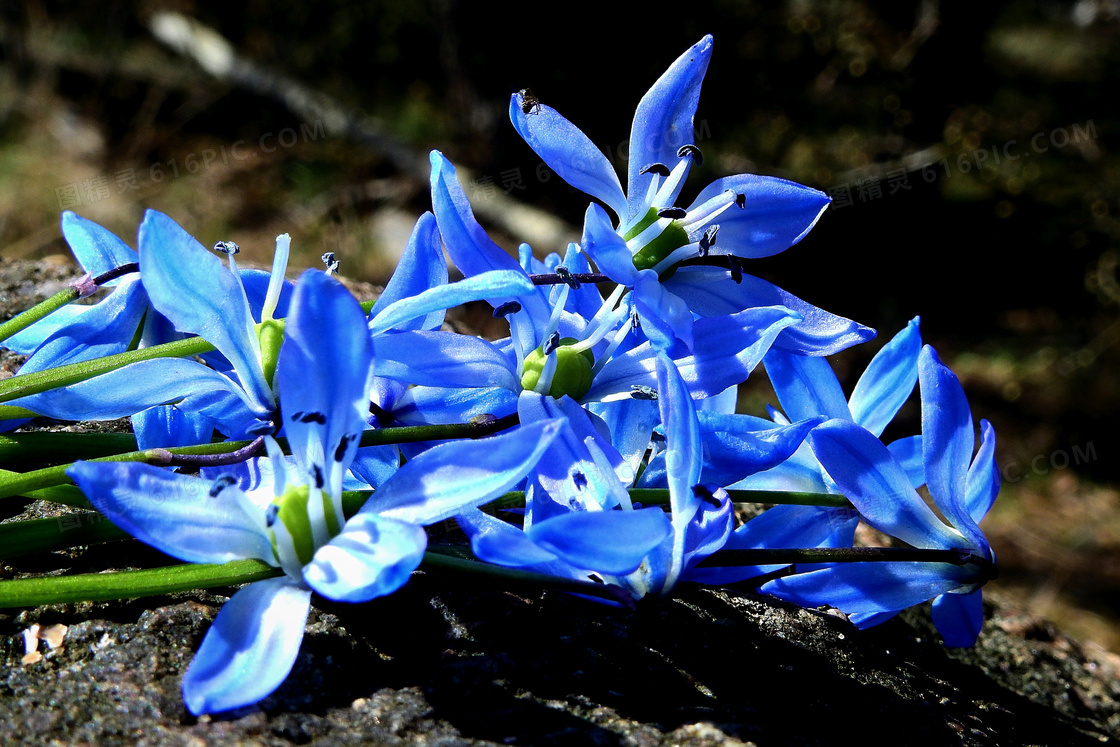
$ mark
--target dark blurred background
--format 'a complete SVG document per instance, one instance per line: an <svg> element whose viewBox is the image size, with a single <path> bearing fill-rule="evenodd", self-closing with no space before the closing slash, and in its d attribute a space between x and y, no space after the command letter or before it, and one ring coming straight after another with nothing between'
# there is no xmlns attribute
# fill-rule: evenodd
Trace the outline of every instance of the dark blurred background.
<svg viewBox="0 0 1120 747"><path fill-rule="evenodd" d="M66 256L58 214L68 208L109 227L132 245L145 208L164 210L207 245L231 238L257 261L268 261L276 234L291 232L297 270L333 250L347 275L379 284L387 278L417 216L429 207L426 152L437 147L456 163L480 218L504 247L530 240L538 254L561 249L578 229L587 199L544 168L507 121L509 94L527 86L583 129L625 173L626 140L635 103L668 65L707 32L716 37L696 120L705 165L693 171L684 200L715 178L743 171L785 177L830 192L834 205L805 240L778 257L752 262L749 269L809 301L880 330L881 339L835 358L847 387L880 345L919 313L924 336L961 375L976 415L996 425L1005 489L986 525L1003 570L994 588L1096 645L1120 652L1120 470L1115 422L1118 400L1120 160L1117 156L1120 1L980 3L819 1L690 3L670 14L646 4L568 2L554 6L429 0L425 2L107 2L96 4L28 0L0 6L0 257L3 261ZM754 412L771 396L762 382L744 386L742 403ZM888 435L912 433L919 427L915 402Z"/></svg>

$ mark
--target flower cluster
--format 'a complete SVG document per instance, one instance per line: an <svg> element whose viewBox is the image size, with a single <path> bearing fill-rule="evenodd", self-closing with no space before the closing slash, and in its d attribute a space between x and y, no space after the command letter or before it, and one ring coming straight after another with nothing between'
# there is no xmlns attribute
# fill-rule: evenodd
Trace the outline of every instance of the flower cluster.
<svg viewBox="0 0 1120 747"><path fill-rule="evenodd" d="M979 589L994 572L994 555L978 525L999 492L992 427L981 420L979 448L971 412L957 378L921 340L917 318L881 349L847 397L825 357L875 337L871 329L816 307L745 271L747 260L783 251L803 239L830 204L826 194L783 179L745 174L717 179L680 208L689 170L702 159L693 137L693 118L713 44L707 36L677 59L641 100L634 118L625 191L609 161L572 122L525 91L511 95L510 118L525 141L558 175L589 196L581 242L540 260L526 244L515 259L491 240L475 218L451 164L439 151L431 154L431 211L419 219L396 272L377 301L366 309L328 272L308 269L293 286L284 279L290 238L279 236L272 273L240 270L232 241L217 242L228 267L167 216L150 210L142 220L136 253L110 232L69 212L62 216L63 233L89 277L136 262L105 299L42 319L3 343L30 356L15 381L38 385L32 393L2 399L0 429L13 430L35 415L76 421L130 417L142 453L169 456L180 448L230 441L239 457L196 462L76 461L66 472L97 510L135 537L191 564L256 559L276 572L236 592L218 616L183 679L184 700L196 715L254 704L278 687L294 664L312 594L356 604L396 591L431 550L424 527L453 517L469 540L469 555L490 565L612 589L614 605L670 593L682 582L723 584L752 580L763 592L807 606L831 605L865 628L927 600L948 646L973 644L983 622ZM443 329L446 309L481 300L509 324L509 336L494 341ZM768 375L780 404L764 417L736 412L736 388L751 375ZM879 438L918 384L923 432L886 444ZM861 521L891 538L888 548L856 547L855 530ZM495 515L482 507L513 489L523 492L523 507ZM734 501L780 504L745 522L735 518ZM492 436L462 440L455 424L489 427ZM200 359L176 356L174 345L201 340ZM359 509L344 502L346 491L366 491ZM445 251L464 278L450 283ZM391 438L405 429L424 437Z"/></svg>

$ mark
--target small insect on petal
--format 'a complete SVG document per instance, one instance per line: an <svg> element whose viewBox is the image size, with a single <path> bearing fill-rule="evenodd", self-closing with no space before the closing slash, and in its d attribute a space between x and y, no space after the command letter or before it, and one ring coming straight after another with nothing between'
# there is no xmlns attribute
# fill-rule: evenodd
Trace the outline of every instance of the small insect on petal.
<svg viewBox="0 0 1120 747"><path fill-rule="evenodd" d="M235 242L229 241L218 241L214 246L214 251L231 255L235 255L240 253L240 248Z"/></svg>
<svg viewBox="0 0 1120 747"><path fill-rule="evenodd" d="M658 392L648 385L631 385L631 391L630 395L632 399L653 401L658 399Z"/></svg>
<svg viewBox="0 0 1120 747"><path fill-rule="evenodd" d="M524 88L519 91L521 98L521 109L523 113L527 115L534 114L539 114L540 110L540 99L528 88Z"/></svg>
<svg viewBox="0 0 1120 747"><path fill-rule="evenodd" d="M574 290L581 288L581 283L573 277L572 273L564 266L561 265L556 268L556 274L559 276L560 280Z"/></svg>

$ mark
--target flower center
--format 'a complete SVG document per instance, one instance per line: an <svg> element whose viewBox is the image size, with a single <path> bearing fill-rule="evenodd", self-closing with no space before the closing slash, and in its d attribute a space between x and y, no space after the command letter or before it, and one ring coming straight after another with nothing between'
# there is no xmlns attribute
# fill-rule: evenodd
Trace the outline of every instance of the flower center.
<svg viewBox="0 0 1120 747"><path fill-rule="evenodd" d="M677 220L665 220L655 208L650 208L645 217L627 231L623 238L628 242L637 238L644 243L633 255L632 261L637 270L652 269L675 250L690 243L687 233ZM653 227L661 222L665 224L659 231ZM651 232L655 234L646 241L644 235L648 236Z"/></svg>
<svg viewBox="0 0 1120 747"><path fill-rule="evenodd" d="M553 352L556 357L556 367L548 394L556 399L566 395L577 401L587 393L591 388L594 357L590 350L577 350L571 346L579 342L573 338L563 338ZM526 390L534 390L540 379L548 357L541 346L535 349L526 357L522 371L522 387Z"/></svg>

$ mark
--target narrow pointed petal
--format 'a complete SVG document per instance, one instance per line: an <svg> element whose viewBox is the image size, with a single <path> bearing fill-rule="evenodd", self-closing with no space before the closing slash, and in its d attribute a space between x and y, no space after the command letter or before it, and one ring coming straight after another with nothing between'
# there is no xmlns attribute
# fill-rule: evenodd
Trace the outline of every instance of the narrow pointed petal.
<svg viewBox="0 0 1120 747"><path fill-rule="evenodd" d="M960 531L966 534L977 549L986 546L986 541L969 514L966 503L966 491L969 468L971 464L975 439L971 411L959 380L940 360L933 348L927 345L922 349L919 359L919 374L922 408L923 458L928 489L944 515Z"/></svg>
<svg viewBox="0 0 1120 747"><path fill-rule="evenodd" d="M223 563L238 559L253 558L273 562L271 547L258 519L247 514L239 497L240 489L232 485L218 490L217 484L196 477L183 475L152 466L135 463L79 462L68 468L67 473L100 512L131 535L172 556L188 562L203 563Z"/></svg>
<svg viewBox="0 0 1120 747"><path fill-rule="evenodd" d="M599 271L618 283L632 288L638 276L638 271L633 262L633 255L620 235L616 232L603 208L595 203L591 203L586 211L581 248L591 257Z"/></svg>
<svg viewBox="0 0 1120 747"><path fill-rule="evenodd" d="M564 421L552 420L523 426L499 435L477 440L448 442L429 449L403 465L362 508L361 512L376 512L384 516L423 525L450 518L468 507L480 505L506 492L523 479L556 437Z"/></svg>
<svg viewBox="0 0 1120 747"><path fill-rule="evenodd" d="M971 519L978 524L991 508L999 491L1001 479L998 465L995 460L995 430L987 420L981 420L980 424L982 438L980 447L969 470L967 481L966 500L966 509Z"/></svg>
<svg viewBox="0 0 1120 747"><path fill-rule="evenodd" d="M63 235L79 263L85 271L95 277L123 265L137 262L137 253L114 234L98 224L81 217L70 211L63 211L61 225Z"/></svg>
<svg viewBox="0 0 1120 747"><path fill-rule="evenodd" d="M531 540L573 565L593 571L615 575L625 574L637 569L647 554L671 534L672 526L664 511L659 506L631 511L591 511L573 512L533 524L526 534Z"/></svg>
<svg viewBox="0 0 1120 747"><path fill-rule="evenodd" d="M976 573L970 567L941 563L887 562L849 563L777 579L764 584L759 590L805 607L814 607L825 604L835 607L850 615L866 615L903 609L927 601L947 592L969 585Z"/></svg>
<svg viewBox="0 0 1120 747"><path fill-rule="evenodd" d="M370 319L374 318L392 303L417 295L431 288L447 284L448 274L435 215L426 211L416 222L408 243L390 279L370 312ZM442 310L436 310L421 318L414 319L395 329L438 329L442 324L444 317Z"/></svg>
<svg viewBox="0 0 1120 747"><path fill-rule="evenodd" d="M917 361L921 348L919 317L914 317L909 324L881 349L871 361L855 386L849 402L851 413L855 421L879 437L912 392L918 377Z"/></svg>
<svg viewBox="0 0 1120 747"><path fill-rule="evenodd" d="M874 330L809 304L775 285L756 277L743 274L740 282L736 282L726 269L712 267L693 266L677 268L673 276L664 281L666 288L686 301L690 309L699 316L712 317L735 313L747 308L765 306L783 306L801 315L802 321L784 330L773 343L775 347L794 354L818 356L833 355L849 347L873 339L876 334Z"/></svg>
<svg viewBox="0 0 1120 747"><path fill-rule="evenodd" d="M825 358L795 355L782 350L771 349L763 360L765 368L784 412L791 420L802 420L820 416L851 420L851 416L846 398L830 363Z"/></svg>
<svg viewBox="0 0 1120 747"><path fill-rule="evenodd" d="M643 168L656 162L672 167L679 159L677 152L683 145L695 143L693 121L699 98L701 85L709 63L713 41L711 35L707 35L678 58L655 83L642 99L636 110L629 141L628 176L628 188L629 218L647 207L645 200L652 175L639 173Z"/></svg>
<svg viewBox="0 0 1120 747"><path fill-rule="evenodd" d="M549 167L570 185L605 203L622 219L626 214L626 198L614 169L603 153L587 137L583 132L551 107L541 104L535 104L529 112L523 111L523 95L515 92L511 97L509 112L514 127L525 141Z"/></svg>
<svg viewBox="0 0 1120 747"><path fill-rule="evenodd" d="M966 594L944 594L935 599L932 606L931 616L947 647L971 647L976 643L983 624L982 592L978 589Z"/></svg>
<svg viewBox="0 0 1120 747"><path fill-rule="evenodd" d="M536 287L522 271L497 270L481 273L455 283L447 284L428 289L414 296L398 300L386 306L369 321L369 334L377 334L393 329L406 329L412 320L429 317L437 312L471 302L489 299L499 300L504 299L508 300L536 293Z"/></svg>
<svg viewBox="0 0 1120 747"><path fill-rule="evenodd" d="M415 524L365 512L351 518L340 533L327 544L317 550L312 560L303 570L304 580L316 592L329 599L346 602L364 602L396 591L419 565L427 545L427 538L423 529Z"/></svg>
<svg viewBox="0 0 1120 747"><path fill-rule="evenodd" d="M356 300L339 282L319 270L307 270L297 283L277 367L276 376L284 417L284 427L294 453L311 472L321 469L331 495L340 494L342 476L352 459L369 410L369 386L372 351L364 313Z"/></svg>
<svg viewBox="0 0 1120 747"><path fill-rule="evenodd" d="M499 418L514 414L517 408L517 394L507 388L496 387L444 389L426 386L414 386L403 395L394 408L393 414L401 423L422 424L445 424L466 422L475 417L483 415Z"/></svg>
<svg viewBox="0 0 1120 747"><path fill-rule="evenodd" d="M692 206L697 206L727 191L745 195L744 208L732 207L722 213L716 221L720 227L718 236L719 246L723 253L750 258L767 257L781 252L800 241L813 227L831 201L827 194L799 184L778 178L746 174L741 174L715 180L699 194Z"/></svg>
<svg viewBox="0 0 1120 747"><path fill-rule="evenodd" d="M704 462L700 480L721 485L730 485L757 473L773 468L784 462L799 448L812 428L823 422L823 418L814 418L796 422L790 425L757 430L723 431L710 430L705 427L703 413L700 413L704 447Z"/></svg>
<svg viewBox="0 0 1120 747"><path fill-rule="evenodd" d="M253 704L272 693L288 676L298 653L310 607L310 591L285 576L253 583L239 591L222 607L183 678L183 699L192 714L215 713Z"/></svg>
<svg viewBox="0 0 1120 747"><path fill-rule="evenodd" d="M819 426L808 435L813 450L823 467L835 481L840 490L856 507L870 525L919 548L946 548L961 547L964 538L943 523L912 488L908 477L879 439L865 429L850 421L834 419Z"/></svg>
<svg viewBox="0 0 1120 747"><path fill-rule="evenodd" d="M533 541L519 528L472 507L456 517L457 523L470 538L472 553L481 560L503 566L521 568L561 578L586 579L586 572L561 559Z"/></svg>
<svg viewBox="0 0 1120 747"><path fill-rule="evenodd" d="M181 331L198 335L214 345L231 363L254 400L262 405L272 402L272 393L264 379L259 356L259 344L250 335L251 316L246 300L236 280L215 255L207 250L168 216L153 210L147 210L139 234L141 275L152 305Z"/></svg>
<svg viewBox="0 0 1120 747"><path fill-rule="evenodd" d="M516 392L521 390L521 382L515 371L515 364L492 343L481 338L441 331L406 331L379 335L374 342L374 372L376 376L390 378L416 385L436 387L465 388L500 387Z"/></svg>
<svg viewBox="0 0 1120 747"><path fill-rule="evenodd" d="M690 393L674 364L664 354L657 357L658 406L666 438L666 477L672 509L673 525L680 533L691 522L700 504L700 498L692 488L700 482L702 449L699 424Z"/></svg>

